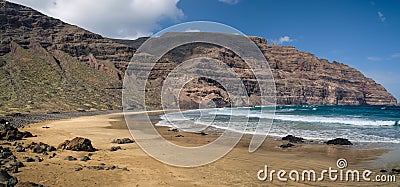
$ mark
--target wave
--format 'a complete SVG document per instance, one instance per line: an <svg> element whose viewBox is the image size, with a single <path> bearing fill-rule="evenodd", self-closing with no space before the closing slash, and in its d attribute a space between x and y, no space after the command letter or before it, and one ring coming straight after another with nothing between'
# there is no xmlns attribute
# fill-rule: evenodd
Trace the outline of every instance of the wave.
<svg viewBox="0 0 400 187"><path fill-rule="evenodd" d="M342 117L322 116L302 115L286 115L278 114L274 116L275 120L287 121L298 122L319 123L338 124L343 124L359 126L394 126L398 125L398 121L384 120L376 120L352 116L352 117L348 116ZM210 112L210 114L222 115L235 116L249 117L254 118L263 118L272 119L272 113L250 112L243 111L223 110L217 110L219 111ZM281 112L287 112L294 111L294 109L285 109Z"/></svg>
<svg viewBox="0 0 400 187"><path fill-rule="evenodd" d="M251 108L229 108L209 109L185 111L183 115L171 113L160 116L161 120L155 125L160 126L166 126L178 128L184 131L193 132L201 130L210 127L242 133L249 134L255 134L256 122L251 121L249 127L244 127L247 121L246 118L255 118L266 119L260 124L265 125L262 132L256 132L265 135L280 137L292 134L311 140L325 140L340 137L346 138L355 142L375 142L400 143L399 128L399 122L397 116L382 114L374 116L369 116L371 110L364 113L354 112L344 112L340 111L335 114L315 115L325 113L324 109L318 107L319 112L312 114L313 106L299 108L283 108L277 109L274 117L271 110L254 110ZM276 123L271 128L270 123L273 118ZM309 109L310 113L302 111ZM389 126L386 128L380 127L382 126ZM215 118L217 116L221 117Z"/></svg>
<svg viewBox="0 0 400 187"><path fill-rule="evenodd" d="M266 131L262 133L257 133L258 134L270 136L279 138L287 135L288 134L295 134L308 140L315 140L324 141L332 139L339 137L346 138L353 142L366 143L393 143L400 144L400 139L391 137L384 137L376 135L368 134L361 134L357 132L350 129L325 130L319 131L313 131L296 129L287 129L277 128L277 126L273 126L272 129L265 129ZM169 122L162 120L155 125L159 126L163 126L176 127L185 132L198 132L205 129L207 127L212 127L223 130L227 130L239 133L254 135L256 132L242 129L244 127L234 128L235 127L222 126L215 124L207 125L200 123L196 122L194 123L200 126L187 126L187 124L180 126L183 124L176 124L173 126Z"/></svg>
<svg viewBox="0 0 400 187"><path fill-rule="evenodd" d="M348 139L352 142L365 143L389 143L400 144L400 140L396 138L391 138L372 135L360 135L362 134L356 135L348 135L342 134L338 135L337 133L328 134L328 135L322 133L317 135L315 134L310 134L299 132L296 135L301 137L307 140L324 141L325 141L340 137ZM268 136L277 137L283 137L289 134L287 133L275 133L273 132L268 134Z"/></svg>
<svg viewBox="0 0 400 187"><path fill-rule="evenodd" d="M297 110L295 109L293 109L289 108L287 109L277 109L276 112L293 112Z"/></svg>
<svg viewBox="0 0 400 187"><path fill-rule="evenodd" d="M274 119L278 120L287 121L301 122L318 123L342 124L343 124L359 126L394 126L396 123L396 121L382 120L375 120L363 118L341 117L333 117L315 116L311 116L291 115L275 115Z"/></svg>

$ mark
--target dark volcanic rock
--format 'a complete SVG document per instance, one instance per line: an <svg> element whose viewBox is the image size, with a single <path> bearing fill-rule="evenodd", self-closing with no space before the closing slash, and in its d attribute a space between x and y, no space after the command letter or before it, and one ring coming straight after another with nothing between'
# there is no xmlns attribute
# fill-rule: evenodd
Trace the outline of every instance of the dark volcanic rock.
<svg viewBox="0 0 400 187"><path fill-rule="evenodd" d="M33 162L36 160L30 157L23 157L23 161L26 162Z"/></svg>
<svg viewBox="0 0 400 187"><path fill-rule="evenodd" d="M81 167L77 168L75 168L75 171L80 171L84 169Z"/></svg>
<svg viewBox="0 0 400 187"><path fill-rule="evenodd" d="M57 154L56 153L52 153L49 157L50 159L55 157Z"/></svg>
<svg viewBox="0 0 400 187"><path fill-rule="evenodd" d="M42 142L38 143L32 142L32 143L26 146L25 149L29 149L30 150L34 153L45 153L54 151L57 149L53 146L49 145Z"/></svg>
<svg viewBox="0 0 400 187"><path fill-rule="evenodd" d="M117 167L113 165L114 166L109 166L105 169L108 170L113 170L117 168Z"/></svg>
<svg viewBox="0 0 400 187"><path fill-rule="evenodd" d="M35 162L42 162L43 160L44 159L38 156L35 156L34 159Z"/></svg>
<svg viewBox="0 0 400 187"><path fill-rule="evenodd" d="M2 149L4 150L0 150L1 151L0 154L0 158L5 159L13 155L11 151L8 149Z"/></svg>
<svg viewBox="0 0 400 187"><path fill-rule="evenodd" d="M168 131L177 132L179 132L179 129L175 128L171 128L169 129L168 130Z"/></svg>
<svg viewBox="0 0 400 187"><path fill-rule="evenodd" d="M103 163L98 164L100 165L90 166L83 166L86 168L92 170L114 170L119 169L123 171L129 171L127 167L120 168L120 167L114 165L108 166L107 166Z"/></svg>
<svg viewBox="0 0 400 187"><path fill-rule="evenodd" d="M43 153L44 151L44 149L39 145L35 145L33 146L32 146L31 150L33 151L31 152L38 153Z"/></svg>
<svg viewBox="0 0 400 187"><path fill-rule="evenodd" d="M280 147L285 149L286 148L292 147L296 145L289 143L286 144L280 145Z"/></svg>
<svg viewBox="0 0 400 187"><path fill-rule="evenodd" d="M197 132L195 133L203 136L209 135L205 132L201 131L202 132Z"/></svg>
<svg viewBox="0 0 400 187"><path fill-rule="evenodd" d="M29 157L23 157L23 161L26 162L42 162L43 160L44 159L38 156L33 157L35 158Z"/></svg>
<svg viewBox="0 0 400 187"><path fill-rule="evenodd" d="M59 145L57 148L58 149L63 149L75 151L84 151L93 152L97 150L92 146L92 145L90 140L85 138L79 137L77 137L71 140L67 140Z"/></svg>
<svg viewBox="0 0 400 187"><path fill-rule="evenodd" d="M329 145L353 145L348 139L340 138L335 138L337 139L330 140L326 142L325 143Z"/></svg>
<svg viewBox="0 0 400 187"><path fill-rule="evenodd" d="M19 167L13 166L11 168L11 172L14 173L18 173L19 171Z"/></svg>
<svg viewBox="0 0 400 187"><path fill-rule="evenodd" d="M17 160L16 160L12 163L11 164L12 166L23 167L24 167L24 164L21 162Z"/></svg>
<svg viewBox="0 0 400 187"><path fill-rule="evenodd" d="M1 125L4 126L0 129L2 129L0 132L0 139L12 141L15 140L21 140L24 138L33 137L33 135L29 132L22 132L20 131L9 123L8 121L3 122L5 123Z"/></svg>
<svg viewBox="0 0 400 187"><path fill-rule="evenodd" d="M4 119L0 119L0 125L3 125L4 126L9 124L10 122L9 121Z"/></svg>
<svg viewBox="0 0 400 187"><path fill-rule="evenodd" d="M122 139L115 139L111 142L114 143L121 144L125 144L134 143L134 140L128 138L124 138Z"/></svg>
<svg viewBox="0 0 400 187"><path fill-rule="evenodd" d="M110 151L114 151L121 150L121 147L119 146L114 146L110 148Z"/></svg>
<svg viewBox="0 0 400 187"><path fill-rule="evenodd" d="M105 168L105 166L103 165L99 165L97 166L89 166L86 168L90 169L99 170L104 170Z"/></svg>
<svg viewBox="0 0 400 187"><path fill-rule="evenodd" d="M392 173L396 174L400 174L400 169L396 169L394 168L390 171L392 171Z"/></svg>
<svg viewBox="0 0 400 187"><path fill-rule="evenodd" d="M72 156L68 156L64 158L64 160L73 161L78 160L74 157Z"/></svg>
<svg viewBox="0 0 400 187"><path fill-rule="evenodd" d="M24 167L24 165L22 162L18 161L9 148L5 148L1 146L0 147L0 169L3 170L14 173L17 173L19 168L20 167Z"/></svg>
<svg viewBox="0 0 400 187"><path fill-rule="evenodd" d="M32 182L26 181L28 182L20 182L18 183L18 187L44 187L44 185L39 184Z"/></svg>
<svg viewBox="0 0 400 187"><path fill-rule="evenodd" d="M25 148L23 146L19 145L15 148L16 153L17 152L25 152Z"/></svg>
<svg viewBox="0 0 400 187"><path fill-rule="evenodd" d="M292 143L303 143L304 141L304 139L300 137L298 137L291 135L287 135L287 136L282 138L282 140L284 140L288 141Z"/></svg>
<svg viewBox="0 0 400 187"><path fill-rule="evenodd" d="M82 156L80 159L80 161L86 161L90 160L90 157L88 156Z"/></svg>
<svg viewBox="0 0 400 187"><path fill-rule="evenodd" d="M6 186L11 186L11 187L16 185L18 182L17 178L10 175L9 175L7 171L1 169L0 172L0 184L2 184Z"/></svg>

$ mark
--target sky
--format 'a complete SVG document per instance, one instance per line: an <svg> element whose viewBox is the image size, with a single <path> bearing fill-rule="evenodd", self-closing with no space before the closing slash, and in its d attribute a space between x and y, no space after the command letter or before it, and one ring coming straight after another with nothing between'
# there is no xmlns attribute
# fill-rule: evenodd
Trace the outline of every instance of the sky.
<svg viewBox="0 0 400 187"><path fill-rule="evenodd" d="M191 21L212 21L232 26L247 35L266 38L268 42L286 46L293 46L302 51L310 52L318 57L336 61L346 64L359 70L367 76L381 84L400 101L400 11L400 1L396 0L250 0L97 0L10 0L10 1L28 6L40 11L45 14L79 26L107 37L130 39L145 36L149 36L161 30L179 23Z"/></svg>

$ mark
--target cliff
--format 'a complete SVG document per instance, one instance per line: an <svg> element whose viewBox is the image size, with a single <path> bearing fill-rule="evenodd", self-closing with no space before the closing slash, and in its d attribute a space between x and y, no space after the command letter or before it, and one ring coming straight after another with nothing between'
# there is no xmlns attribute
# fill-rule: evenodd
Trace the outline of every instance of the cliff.
<svg viewBox="0 0 400 187"><path fill-rule="evenodd" d="M396 104L396 99L383 87L370 78L366 78L361 72L344 64L335 61L331 63L324 59L320 59L310 53L300 51L291 46L280 46L268 45L266 40L258 37L250 37L258 46L265 56L273 73L277 91L277 105L381 105ZM209 44L200 44L198 43L181 46L167 53L161 60L163 63L155 67L150 77L150 85L157 85L152 88L154 98L160 93L160 83L154 83L157 80L166 78L168 72L175 68L178 64L186 60L202 56L220 60L227 63L237 74L242 79L251 98L255 101L254 105L257 105L257 98L259 95L257 88L257 82L248 70L243 61L236 54L229 50ZM203 97L217 101L222 106L229 106L229 99L226 92L221 86L213 85L212 80L202 79L194 80L186 84L180 95L180 104L185 108L195 108ZM216 74L223 74L223 72L213 72ZM153 103L154 106L159 103Z"/></svg>
<svg viewBox="0 0 400 187"><path fill-rule="evenodd" d="M136 50L147 38L142 38L135 40L121 40L105 38L99 35L78 27L44 15L30 8L0 0L0 62L1 96L0 112L56 111L110 109L121 109L121 96L122 80L129 61ZM268 45L266 40L258 37L251 37L266 57L272 70L276 83L278 104L283 105L315 104L322 105L378 105L397 104L396 99L381 86L355 69L341 63L320 59L309 53L297 50L293 47L275 46ZM147 103L153 107L158 107L160 101L156 101L160 90L155 85L160 85L170 69L175 67L184 60L204 55L224 61L238 72L245 76L246 72L241 59L229 50L220 47L207 44L194 44L179 47L167 53L152 74L154 84L149 89L149 96L152 103ZM229 105L229 99L223 89L211 80L202 79L193 81L184 88L181 95L182 105L187 108L195 108L203 96L218 101L220 107ZM245 82L249 95L256 98L258 94L253 80L249 77Z"/></svg>

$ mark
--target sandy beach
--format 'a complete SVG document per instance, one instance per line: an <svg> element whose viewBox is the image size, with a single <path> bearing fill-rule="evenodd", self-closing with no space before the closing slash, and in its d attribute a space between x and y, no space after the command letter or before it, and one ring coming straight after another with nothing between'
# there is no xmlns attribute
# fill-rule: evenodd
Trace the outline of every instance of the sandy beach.
<svg viewBox="0 0 400 187"><path fill-rule="evenodd" d="M17 177L20 182L29 181L49 186L344 186L398 186L399 182L390 182L386 183L378 182L334 182L329 180L314 182L282 182L275 179L271 181L259 181L256 174L266 165L273 170L300 170L311 169L320 171L331 167L337 169L336 162L338 158L345 158L348 162L348 169L357 169L361 170L368 169L374 172L372 176L384 168L377 167L373 168L367 167L366 163L377 160L390 151L386 149L377 149L369 150L350 147L303 143L287 149L283 149L278 146L288 142L269 137L255 153L248 153L248 146L251 136L244 136L237 146L227 155L215 162L204 166L192 168L183 168L170 166L162 163L147 155L136 143L119 145L123 149L111 152L110 148L117 145L111 141L117 138L132 138L126 127L122 113L102 115L79 117L77 118L43 122L29 125L21 130L28 131L37 136L18 141L27 144L31 142L43 142L52 146L56 146L66 140L76 137L82 137L90 139L94 147L98 149L87 162L81 161L68 161L63 159L67 156L79 157L89 154L85 152L77 152L66 150L57 150L54 158L49 159L48 156L43 156L43 162L36 162L24 163L25 167L20 168L20 172L12 175ZM188 146L194 146L203 145L216 139L217 135L211 134L204 136L198 134L168 131L169 127L157 127L158 132L166 139L179 145ZM90 166L95 166L100 164L122 168L126 167L128 171L122 169L108 170L95 170L86 168ZM32 157L38 154L27 151L20 153L16 152L13 154L19 158L26 156ZM74 170L80 167L84 168L78 172ZM159 112L151 113L157 116ZM41 128L45 126L50 128Z"/></svg>
<svg viewBox="0 0 400 187"><path fill-rule="evenodd" d="M400 42L400 1L271 1L215 0L204 1L166 0L88 1L48 0L0 0L0 186L112 187L149 186L334 186L400 186Z"/></svg>

